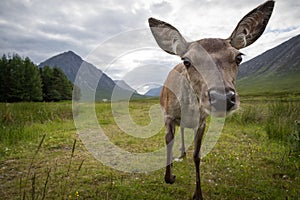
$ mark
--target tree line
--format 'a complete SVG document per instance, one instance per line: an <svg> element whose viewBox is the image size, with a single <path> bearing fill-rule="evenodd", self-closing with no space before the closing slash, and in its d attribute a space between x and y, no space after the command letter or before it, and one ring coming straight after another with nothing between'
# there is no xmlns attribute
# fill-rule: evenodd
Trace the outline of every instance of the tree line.
<svg viewBox="0 0 300 200"><path fill-rule="evenodd" d="M47 66L40 68L37 66L27 57L24 59L15 53L12 57L8 57L4 54L0 60L0 102L9 102L32 101L53 101L68 100L72 99L73 84L69 81L64 73L60 68L56 67L51 68Z"/></svg>

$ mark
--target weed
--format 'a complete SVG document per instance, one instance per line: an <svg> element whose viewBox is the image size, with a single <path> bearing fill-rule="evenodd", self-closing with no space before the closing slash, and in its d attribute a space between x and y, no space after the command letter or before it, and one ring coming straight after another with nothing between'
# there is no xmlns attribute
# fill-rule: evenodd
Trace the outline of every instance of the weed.
<svg viewBox="0 0 300 200"><path fill-rule="evenodd" d="M267 119L265 125L265 129L268 136L271 139L282 141L289 144L298 143L297 135L295 133L295 121L300 118L300 106L299 102L291 102L281 101L283 100L272 103L268 107L268 114Z"/></svg>
<svg viewBox="0 0 300 200"><path fill-rule="evenodd" d="M42 197L41 199L44 200L46 196L47 188L47 186L49 181L51 170L51 168L48 168L47 175L45 181L43 190Z"/></svg>
<svg viewBox="0 0 300 200"><path fill-rule="evenodd" d="M25 176L20 178L19 188L20 194L20 199L33 199L31 200L38 199L46 199L47 195L53 198L67 199L68 194L70 194L73 189L70 185L74 186L77 179L78 174L82 168L84 159L76 170L72 171L72 161L75 155L76 138L74 141L72 149L71 155L67 163L67 164L62 168L66 170L61 173L60 177L56 175L57 169L57 162L54 168L48 167L48 168L45 174L38 171L38 167L36 167L40 164L36 161L38 154L41 150L46 135L44 135L37 148L32 158ZM53 185L58 188L54 189L61 192L51 195L51 190L54 190ZM78 198L80 196L77 190L74 197ZM30 187L27 186L30 181L31 183ZM50 190L49 185L53 186Z"/></svg>
<svg viewBox="0 0 300 200"><path fill-rule="evenodd" d="M289 140L289 142L293 145L293 149L297 152L300 152L300 121L296 120L294 125L295 129L294 128L294 133L290 135Z"/></svg>
<svg viewBox="0 0 300 200"><path fill-rule="evenodd" d="M29 177L31 174L36 157L40 150L45 139L46 135L47 134L44 134L34 154L31 160L26 176L24 182L25 180L24 187L21 181L20 185L21 187L26 188L27 186L28 180L29 182ZM35 183L36 175L34 171L32 178L31 177L32 183L32 188L31 193L32 199L35 199ZM26 189L24 189L22 195L22 199L25 199L26 195ZM21 188L20 191L22 190Z"/></svg>

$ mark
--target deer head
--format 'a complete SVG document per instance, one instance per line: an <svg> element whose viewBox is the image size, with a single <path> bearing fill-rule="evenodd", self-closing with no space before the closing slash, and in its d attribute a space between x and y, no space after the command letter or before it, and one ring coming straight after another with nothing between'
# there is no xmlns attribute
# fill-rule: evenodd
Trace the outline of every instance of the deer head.
<svg viewBox="0 0 300 200"><path fill-rule="evenodd" d="M223 112L228 113L239 107L239 96L235 88L235 83L239 65L242 61L243 53L239 50L252 44L261 36L264 31L272 13L274 5L274 1L268 1L253 10L243 17L228 39L204 39L191 42L187 42L180 32L173 26L165 22L153 18L149 18L149 25L156 41L160 48L170 54L179 56L182 60L188 74L190 83L195 93L201 101L201 105L206 113L217 112Z"/></svg>

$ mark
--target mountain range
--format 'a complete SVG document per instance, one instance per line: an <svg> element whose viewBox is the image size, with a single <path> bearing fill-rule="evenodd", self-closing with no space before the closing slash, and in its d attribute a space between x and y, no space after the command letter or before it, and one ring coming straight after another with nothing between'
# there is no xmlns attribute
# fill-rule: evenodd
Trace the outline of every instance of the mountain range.
<svg viewBox="0 0 300 200"><path fill-rule="evenodd" d="M237 80L237 88L240 94L255 94L278 93L300 93L300 34L287 41L240 65ZM74 83L78 71L80 68L85 70L80 80L85 80L83 90L97 91L95 93L96 100L107 99L111 99L112 92L117 90L118 99L128 98L128 96L132 96L132 98L140 98L150 96L159 96L161 89L161 87L150 89L144 96L139 94L126 83L122 80L113 81L110 77L93 65L85 61L79 56L72 51L68 51L52 57L41 63L40 63L39 67L43 67L47 65L51 67L56 66L61 68L69 79Z"/></svg>
<svg viewBox="0 0 300 200"><path fill-rule="evenodd" d="M283 74L296 72L300 72L300 35L298 35L281 44L276 47L271 49L256 57L242 64L239 68L238 79L242 79L246 77L253 76L263 76L269 73Z"/></svg>
<svg viewBox="0 0 300 200"><path fill-rule="evenodd" d="M239 72L237 78L237 85L238 89L241 94L254 94L277 93L295 93L300 91L300 35L298 35L285 42L242 64L239 68Z"/></svg>
<svg viewBox="0 0 300 200"><path fill-rule="evenodd" d="M159 96L162 88L162 86L158 86L160 87L153 88L149 90L149 91L144 94L147 96L151 96L152 97Z"/></svg>
<svg viewBox="0 0 300 200"><path fill-rule="evenodd" d="M137 91L132 88L123 80L114 80L115 84L119 86L119 87L123 89L128 90L134 93L137 93Z"/></svg>
<svg viewBox="0 0 300 200"><path fill-rule="evenodd" d="M86 96L87 93L91 94L91 93L95 94L95 100L109 99L110 101L113 92L118 95L113 98L116 99L126 99L131 96L131 98L138 98L143 96L139 95L136 91L129 87L130 86L125 87L125 83L121 82L117 84L108 76L100 70L93 65L85 61L79 56L72 51L68 51L57 55L50 58L39 64L39 67L49 66L52 67L56 66L62 69L66 75L68 79L74 83L77 74L79 70L82 77L78 77L79 83L80 85L82 95L82 96Z"/></svg>
<svg viewBox="0 0 300 200"><path fill-rule="evenodd" d="M244 63L239 66L239 71L237 77L237 88L240 94L257 94L259 95L269 93L300 93L300 35L298 35L285 42ZM162 87L158 87L150 90L145 95L154 96L159 96Z"/></svg>

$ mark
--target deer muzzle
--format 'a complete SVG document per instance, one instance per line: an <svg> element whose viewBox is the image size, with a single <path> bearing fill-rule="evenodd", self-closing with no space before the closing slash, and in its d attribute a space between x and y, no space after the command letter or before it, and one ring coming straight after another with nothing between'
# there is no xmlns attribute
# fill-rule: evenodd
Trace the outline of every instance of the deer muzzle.
<svg viewBox="0 0 300 200"><path fill-rule="evenodd" d="M208 94L209 96L209 100L211 107L211 111L214 112L229 112L235 108L236 106L236 94L234 90L230 88L226 88L225 90L219 89L213 89L209 90Z"/></svg>

